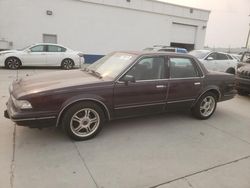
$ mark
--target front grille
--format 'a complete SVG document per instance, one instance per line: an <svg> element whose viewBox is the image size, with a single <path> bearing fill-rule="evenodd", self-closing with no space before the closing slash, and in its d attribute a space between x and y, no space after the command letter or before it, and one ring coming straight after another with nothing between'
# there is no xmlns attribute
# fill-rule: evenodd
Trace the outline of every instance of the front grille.
<svg viewBox="0 0 250 188"><path fill-rule="evenodd" d="M243 78L250 79L250 71L248 71L242 70L242 71L238 73L239 77Z"/></svg>

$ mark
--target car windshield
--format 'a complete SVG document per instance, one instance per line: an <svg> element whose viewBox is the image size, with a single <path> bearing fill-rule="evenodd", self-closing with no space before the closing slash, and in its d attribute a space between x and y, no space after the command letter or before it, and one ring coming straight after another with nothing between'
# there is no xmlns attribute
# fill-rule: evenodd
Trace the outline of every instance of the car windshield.
<svg viewBox="0 0 250 188"><path fill-rule="evenodd" d="M136 57L136 55L132 54L119 52L115 52L107 55L97 61L91 65L87 67L87 71L88 70L98 75L100 76L98 77L108 77L112 79L116 78L122 71L132 63Z"/></svg>
<svg viewBox="0 0 250 188"><path fill-rule="evenodd" d="M211 52L207 51L194 50L188 53L199 59L202 59L206 57L206 56Z"/></svg>
<svg viewBox="0 0 250 188"><path fill-rule="evenodd" d="M30 45L28 46L23 47L25 48L23 48L17 50L22 51L32 46Z"/></svg>

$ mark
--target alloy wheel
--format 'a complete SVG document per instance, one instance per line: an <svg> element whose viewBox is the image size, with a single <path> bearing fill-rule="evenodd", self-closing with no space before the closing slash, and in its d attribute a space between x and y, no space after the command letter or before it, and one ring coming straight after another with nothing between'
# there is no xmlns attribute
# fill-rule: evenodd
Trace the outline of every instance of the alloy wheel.
<svg viewBox="0 0 250 188"><path fill-rule="evenodd" d="M76 112L72 117L70 123L70 128L72 132L76 135L80 137L86 137L92 134L97 130L100 123L100 118L98 113L93 109L88 108L84 108Z"/></svg>
<svg viewBox="0 0 250 188"><path fill-rule="evenodd" d="M208 97L205 97L202 101L200 105L200 113L205 117L206 117L210 116L213 112L215 108L216 104L216 102L214 98L215 97L210 96L206 96Z"/></svg>

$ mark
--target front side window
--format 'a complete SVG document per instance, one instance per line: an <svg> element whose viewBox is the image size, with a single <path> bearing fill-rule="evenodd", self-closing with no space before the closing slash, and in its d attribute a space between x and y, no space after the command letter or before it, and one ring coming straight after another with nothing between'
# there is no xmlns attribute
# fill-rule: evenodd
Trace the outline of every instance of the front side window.
<svg viewBox="0 0 250 188"><path fill-rule="evenodd" d="M130 75L134 77L136 81L137 80L149 80L162 79L166 78L165 76L165 72L164 57L146 57L142 59L131 68L126 74L126 75Z"/></svg>
<svg viewBox="0 0 250 188"><path fill-rule="evenodd" d="M171 78L184 78L195 77L199 77L199 75L198 71L195 66L192 62L192 60L188 58L180 58L174 57L169 59L170 75Z"/></svg>
<svg viewBox="0 0 250 188"><path fill-rule="evenodd" d="M67 50L65 48L58 46L52 45L48 45L48 52L64 52Z"/></svg>
<svg viewBox="0 0 250 188"><path fill-rule="evenodd" d="M212 60L217 60L218 58L218 53L214 52L210 54L209 54L206 59L207 60L210 58L214 59Z"/></svg>
<svg viewBox="0 0 250 188"><path fill-rule="evenodd" d="M30 48L31 52L44 52L45 50L45 46L43 45L38 45Z"/></svg>

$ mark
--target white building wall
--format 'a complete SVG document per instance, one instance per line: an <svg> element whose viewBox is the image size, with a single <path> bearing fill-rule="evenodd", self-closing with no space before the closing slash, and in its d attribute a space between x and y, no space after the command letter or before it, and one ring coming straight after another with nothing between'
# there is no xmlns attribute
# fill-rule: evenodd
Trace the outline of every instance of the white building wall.
<svg viewBox="0 0 250 188"><path fill-rule="evenodd" d="M129 3L124 0L93 0L91 1L79 0L0 0L0 41L7 41L11 42L11 48L20 48L33 43L42 42L42 34L56 34L58 43L86 53L99 54L105 54L111 51L118 50L140 50L146 47L158 44L169 45L175 34L172 28L173 22L191 25L197 27L195 38L195 48L202 48L204 43L205 33L205 27L208 19L209 12L197 9L193 9L193 13L190 13L190 8L152 1L153 0L136 0ZM53 16L46 15L46 10L52 10Z"/></svg>

